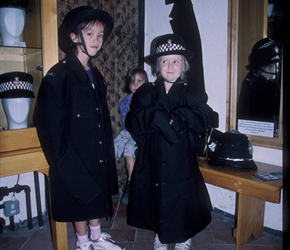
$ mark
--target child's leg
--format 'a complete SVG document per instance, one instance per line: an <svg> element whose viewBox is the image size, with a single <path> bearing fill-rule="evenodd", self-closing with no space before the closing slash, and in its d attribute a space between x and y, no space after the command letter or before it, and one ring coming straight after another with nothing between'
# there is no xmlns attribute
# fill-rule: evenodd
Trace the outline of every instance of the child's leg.
<svg viewBox="0 0 290 250"><path fill-rule="evenodd" d="M114 145L116 157L116 161L117 159L118 161L124 152L124 148L129 139L128 136L128 132L126 130L122 130L115 138L114 141Z"/></svg>
<svg viewBox="0 0 290 250"><path fill-rule="evenodd" d="M99 219L89 220L90 234L91 240L95 240L99 238L101 235L101 225L99 221Z"/></svg>
<svg viewBox="0 0 290 250"><path fill-rule="evenodd" d="M79 243L81 244L89 241L87 230L87 221L81 221L79 222L74 222L76 233L77 238Z"/></svg>
<svg viewBox="0 0 290 250"><path fill-rule="evenodd" d="M128 177L126 185L123 189L123 194L121 198L121 203L125 205L129 204L128 203L129 197L129 191L130 181L134 167L135 161L135 151L137 147L136 148L135 142L130 135L130 139L127 143L124 150L124 154L126 165L126 166Z"/></svg>
<svg viewBox="0 0 290 250"><path fill-rule="evenodd" d="M135 156L125 156L126 167L128 175L128 182L131 178L132 172L134 167L135 161Z"/></svg>
<svg viewBox="0 0 290 250"><path fill-rule="evenodd" d="M135 151L137 147L135 142L130 135L130 138L126 144L125 147L124 152L124 156L126 160L126 166L128 174L128 178L130 181L131 177L135 162Z"/></svg>

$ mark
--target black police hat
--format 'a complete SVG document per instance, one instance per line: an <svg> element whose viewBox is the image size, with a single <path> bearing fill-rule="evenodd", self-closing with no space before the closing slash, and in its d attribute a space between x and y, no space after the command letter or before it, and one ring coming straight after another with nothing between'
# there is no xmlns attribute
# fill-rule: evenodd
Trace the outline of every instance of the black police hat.
<svg viewBox="0 0 290 250"><path fill-rule="evenodd" d="M113 19L110 14L105 11L99 9L95 9L89 6L80 6L68 12L58 30L58 41L60 49L67 53L69 52L69 46L72 42L70 37L70 33L83 21L97 19L103 22L106 26L106 30L105 34L104 41L107 39L111 32L114 26L114 22Z"/></svg>
<svg viewBox="0 0 290 250"><path fill-rule="evenodd" d="M7 7L15 8L19 8L25 10L26 12L30 12L32 10L28 9L28 0L1 0L0 3L0 8Z"/></svg>
<svg viewBox="0 0 290 250"><path fill-rule="evenodd" d="M33 79L32 75L28 74L29 73L14 71L16 72L11 72L5 73L0 75L0 98L34 98L35 96L33 90Z"/></svg>
<svg viewBox="0 0 290 250"><path fill-rule="evenodd" d="M155 53L146 57L151 64L155 65L156 63L156 59L161 56L175 54L181 55L185 56L188 61L191 59L194 54L194 52L187 50L186 49L185 43L182 37L176 34L168 34L160 36L156 40L155 49Z"/></svg>
<svg viewBox="0 0 290 250"><path fill-rule="evenodd" d="M213 165L229 166L239 168L251 170L256 170L258 169L253 159L253 147L249 137L235 130L227 132L221 134L216 145L216 147L211 157L208 162L208 164Z"/></svg>

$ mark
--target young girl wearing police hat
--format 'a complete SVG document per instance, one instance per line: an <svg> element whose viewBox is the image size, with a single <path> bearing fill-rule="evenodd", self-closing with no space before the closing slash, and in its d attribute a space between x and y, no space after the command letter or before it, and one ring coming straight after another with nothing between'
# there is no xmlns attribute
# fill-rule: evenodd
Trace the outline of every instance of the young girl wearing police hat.
<svg viewBox="0 0 290 250"><path fill-rule="evenodd" d="M156 38L155 52L147 58L151 64L157 68L157 80L153 83L145 83L137 90L133 96L130 110L126 117L126 127L136 142L137 148L136 153L136 160L130 184L130 190L127 216L129 225L150 230L155 232L154 245L154 250L166 250L169 244L175 243L175 249L183 250L190 249L192 237L203 229L210 223L212 207L207 189L197 163L197 147L199 135L207 130L211 122L209 118L213 111L207 104L207 96L203 89L186 80L186 73L189 69L188 61L192 58L193 52L186 50L184 40L176 34L168 34Z"/></svg>
<svg viewBox="0 0 290 250"><path fill-rule="evenodd" d="M106 97L107 85L104 79L96 67L92 63L91 58L95 57L110 34L114 25L113 19L107 12L87 6L83 6L71 10L65 17L59 28L59 46L66 54L66 58L53 66L42 80L34 113L34 121L43 150L50 167L49 177L51 200L52 217L55 221L64 222L74 222L77 238L76 249L80 250L95 249L124 249L124 247L112 240L109 234L102 233L99 218L112 217L113 211L111 196L118 193L118 187L117 174L114 153L114 148L110 118Z"/></svg>

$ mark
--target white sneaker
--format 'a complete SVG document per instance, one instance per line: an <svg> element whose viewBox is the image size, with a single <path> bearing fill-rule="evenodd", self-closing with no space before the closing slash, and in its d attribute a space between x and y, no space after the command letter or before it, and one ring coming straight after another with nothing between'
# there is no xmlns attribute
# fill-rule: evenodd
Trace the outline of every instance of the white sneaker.
<svg viewBox="0 0 290 250"><path fill-rule="evenodd" d="M154 241L154 250L166 250L168 249L167 244L165 244L161 243L157 234L155 234Z"/></svg>
<svg viewBox="0 0 290 250"><path fill-rule="evenodd" d="M190 249L192 242L191 238L186 241L182 243L177 243L175 246L174 250L190 250Z"/></svg>
<svg viewBox="0 0 290 250"><path fill-rule="evenodd" d="M91 241L83 243L80 244L77 240L76 246L76 250L94 250L94 248Z"/></svg>
<svg viewBox="0 0 290 250"><path fill-rule="evenodd" d="M92 240L93 249L96 250L125 250L125 247L117 243L113 240L112 240L110 235L106 233L101 233L101 236L96 240Z"/></svg>

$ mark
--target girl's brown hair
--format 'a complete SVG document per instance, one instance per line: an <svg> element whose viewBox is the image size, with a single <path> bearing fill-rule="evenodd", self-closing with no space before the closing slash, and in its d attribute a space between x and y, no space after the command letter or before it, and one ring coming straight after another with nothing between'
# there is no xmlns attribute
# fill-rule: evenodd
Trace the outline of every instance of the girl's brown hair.
<svg viewBox="0 0 290 250"><path fill-rule="evenodd" d="M148 78L147 74L145 70L139 67L135 67L137 68L133 68L129 70L128 71L125 77L125 83L124 92L127 93L131 93L130 88L130 86L131 82L135 80L135 75L138 73L143 74L145 78L145 82L148 82Z"/></svg>

